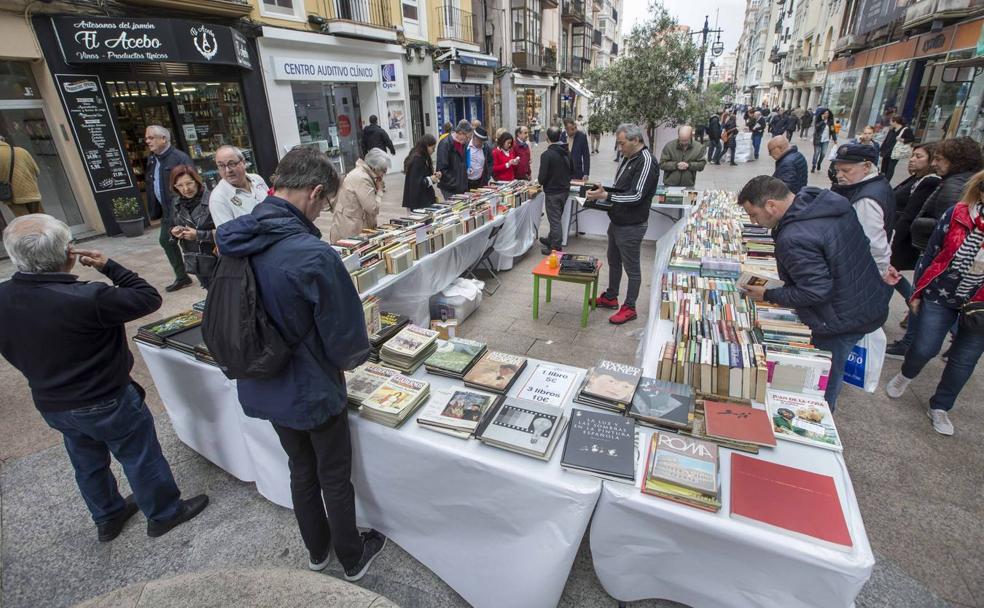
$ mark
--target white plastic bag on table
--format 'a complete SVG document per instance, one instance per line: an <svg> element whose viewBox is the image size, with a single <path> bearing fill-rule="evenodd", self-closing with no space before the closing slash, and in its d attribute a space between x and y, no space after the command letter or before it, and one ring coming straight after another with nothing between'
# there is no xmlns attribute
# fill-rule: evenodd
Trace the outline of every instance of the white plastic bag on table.
<svg viewBox="0 0 984 608"><path fill-rule="evenodd" d="M883 329L879 328L863 337L853 348L845 364L844 382L859 387L869 393L874 393L878 386L881 373L884 363L887 339Z"/></svg>
<svg viewBox="0 0 984 608"><path fill-rule="evenodd" d="M441 292L431 297L430 304L430 315L432 319L456 319L460 322L463 321L479 307L482 301L484 282L472 279L458 278Z"/></svg>

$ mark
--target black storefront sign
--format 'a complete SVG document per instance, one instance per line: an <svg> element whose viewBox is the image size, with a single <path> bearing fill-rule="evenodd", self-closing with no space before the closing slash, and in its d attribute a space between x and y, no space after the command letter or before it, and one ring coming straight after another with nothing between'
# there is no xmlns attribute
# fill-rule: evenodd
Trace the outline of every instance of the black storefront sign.
<svg viewBox="0 0 984 608"><path fill-rule="evenodd" d="M248 43L243 35L233 28L195 21L151 18L116 19L81 16L53 17L52 22L65 62L69 64L167 61L172 62L230 65L252 70Z"/></svg>
<svg viewBox="0 0 984 608"><path fill-rule="evenodd" d="M118 137L118 132L99 77L95 75L54 74L55 82L66 111L92 187L95 193L101 193L130 188L133 184L128 164Z"/></svg>

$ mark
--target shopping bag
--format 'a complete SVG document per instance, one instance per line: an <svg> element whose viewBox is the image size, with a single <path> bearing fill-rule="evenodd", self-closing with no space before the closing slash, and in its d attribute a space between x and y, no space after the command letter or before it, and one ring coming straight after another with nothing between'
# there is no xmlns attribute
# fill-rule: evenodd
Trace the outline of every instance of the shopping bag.
<svg viewBox="0 0 984 608"><path fill-rule="evenodd" d="M853 348L847 359L845 366L844 382L857 386L867 392L872 393L877 389L885 357L887 339L883 329L879 328L873 332L865 335Z"/></svg>

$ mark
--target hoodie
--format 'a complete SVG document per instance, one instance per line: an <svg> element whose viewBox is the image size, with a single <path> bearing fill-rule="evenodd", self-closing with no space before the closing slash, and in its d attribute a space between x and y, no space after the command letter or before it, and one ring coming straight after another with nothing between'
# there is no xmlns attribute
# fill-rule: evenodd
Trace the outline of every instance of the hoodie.
<svg viewBox="0 0 984 608"><path fill-rule="evenodd" d="M842 196L830 191L808 186L801 190L774 230L775 250L779 274L785 286L766 290L764 300L781 306L794 308L802 321L818 336L871 332L884 324L888 315L888 303L893 291L883 280L869 252L869 244L850 202Z"/></svg>
<svg viewBox="0 0 984 608"><path fill-rule="evenodd" d="M260 379L242 379L238 381L239 398L246 415L300 430L308 430L323 424L346 407L346 387L342 371L355 368L368 358L369 346L361 300L338 254L322 240L320 231L292 205L280 197L270 196L249 214L223 224L217 229L216 241L222 255L250 258L259 293L268 315L288 344L296 345L290 362L276 376Z"/></svg>
<svg viewBox="0 0 984 608"><path fill-rule="evenodd" d="M538 180L546 194L565 194L570 192L570 184L572 177L572 163L567 146L562 143L558 142L549 145L546 151L541 155L538 173Z"/></svg>

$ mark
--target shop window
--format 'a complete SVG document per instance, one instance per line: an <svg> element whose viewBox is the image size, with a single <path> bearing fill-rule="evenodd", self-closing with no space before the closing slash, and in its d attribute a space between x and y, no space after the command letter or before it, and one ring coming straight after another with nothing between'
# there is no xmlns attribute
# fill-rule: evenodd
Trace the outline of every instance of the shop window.
<svg viewBox="0 0 984 608"><path fill-rule="evenodd" d="M295 83L291 85L301 145L314 147L326 153L334 162L339 173L343 174L353 168L357 159L361 156L359 137L362 122L357 85L337 83Z"/></svg>
<svg viewBox="0 0 984 608"><path fill-rule="evenodd" d="M0 62L0 99L9 100L40 99L38 88L28 63L16 62Z"/></svg>
<svg viewBox="0 0 984 608"><path fill-rule="evenodd" d="M533 117L537 117L542 125L548 124L546 118L547 118L543 113L543 105L544 95L542 89L526 88L528 89L520 89L516 97L517 103L516 113L518 125L529 125Z"/></svg>
<svg viewBox="0 0 984 608"><path fill-rule="evenodd" d="M277 18L300 21L306 21L304 0L263 0L260 4L260 11L262 16Z"/></svg>

